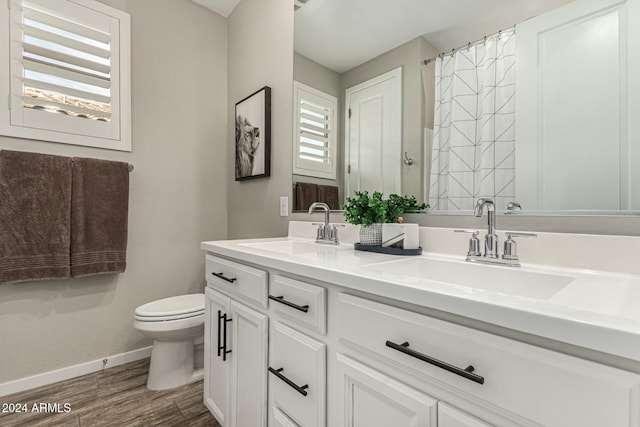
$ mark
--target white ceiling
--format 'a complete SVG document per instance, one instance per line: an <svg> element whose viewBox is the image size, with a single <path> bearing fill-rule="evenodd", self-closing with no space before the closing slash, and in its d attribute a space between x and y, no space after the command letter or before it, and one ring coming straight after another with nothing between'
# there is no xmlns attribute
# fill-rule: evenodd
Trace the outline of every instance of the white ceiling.
<svg viewBox="0 0 640 427"><path fill-rule="evenodd" d="M193 0L194 2L219 14L227 18L229 15L241 0Z"/></svg>
<svg viewBox="0 0 640 427"><path fill-rule="evenodd" d="M566 3L572 0L309 0L307 4L295 13L295 34L294 49L299 53L340 73L351 69L379 55L421 35L439 51L447 51L512 26L529 18Z"/></svg>
<svg viewBox="0 0 640 427"><path fill-rule="evenodd" d="M295 34L294 47L295 51L340 73L346 71L421 35L439 51L448 51L496 32L569 2L573 0L308 0L305 6L295 12ZM192 0L197 3L227 18L241 0Z"/></svg>

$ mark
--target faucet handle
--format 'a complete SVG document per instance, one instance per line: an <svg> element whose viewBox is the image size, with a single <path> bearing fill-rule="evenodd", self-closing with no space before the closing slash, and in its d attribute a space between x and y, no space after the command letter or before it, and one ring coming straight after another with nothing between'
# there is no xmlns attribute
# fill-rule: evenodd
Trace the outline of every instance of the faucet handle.
<svg viewBox="0 0 640 427"><path fill-rule="evenodd" d="M479 233L479 231L478 230L462 229L454 229L454 232L459 233L467 233L477 237L477 236Z"/></svg>
<svg viewBox="0 0 640 427"><path fill-rule="evenodd" d="M519 266L519 259L517 253L517 246L516 241L513 240L513 237L532 238L536 238L537 234L533 233L511 232L506 232L507 239L504 243L503 253L502 257L503 259L516 262Z"/></svg>
<svg viewBox="0 0 640 427"><path fill-rule="evenodd" d="M325 231L324 223L312 223L312 225L318 225L316 240L316 241L321 240L323 240L325 237L326 229Z"/></svg>
<svg viewBox="0 0 640 427"><path fill-rule="evenodd" d="M507 237L510 241L513 237L532 238L537 238L537 234L535 233L518 232L514 232L506 231L505 233Z"/></svg>
<svg viewBox="0 0 640 427"><path fill-rule="evenodd" d="M478 238L479 231L475 230L456 229L454 232L459 233L467 233L472 235L469 241L468 253L467 254L468 257L477 256L481 256L480 247L480 242Z"/></svg>

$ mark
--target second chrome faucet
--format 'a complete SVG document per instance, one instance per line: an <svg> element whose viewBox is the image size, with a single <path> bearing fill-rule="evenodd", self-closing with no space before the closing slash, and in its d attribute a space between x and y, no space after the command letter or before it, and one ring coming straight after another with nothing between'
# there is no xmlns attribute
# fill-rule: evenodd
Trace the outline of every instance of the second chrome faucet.
<svg viewBox="0 0 640 427"><path fill-rule="evenodd" d="M501 257L498 252L498 237L496 233L495 206L493 200L486 198L480 198L477 202L474 211L474 217L482 217L485 207L487 212L488 228L487 233L484 237L484 253L480 253L480 243L478 237L478 231L466 230L454 230L458 232L472 233L469 243L469 248L467 256L467 261L491 264L496 264L516 267L520 266L519 259L517 255L517 246L512 237L536 237L537 235L532 233L506 232L507 238L504 245L504 252Z"/></svg>

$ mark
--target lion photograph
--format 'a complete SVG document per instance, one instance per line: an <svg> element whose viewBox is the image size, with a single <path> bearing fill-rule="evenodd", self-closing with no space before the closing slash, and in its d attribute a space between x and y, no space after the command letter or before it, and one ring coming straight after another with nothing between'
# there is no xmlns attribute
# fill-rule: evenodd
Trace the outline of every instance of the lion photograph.
<svg viewBox="0 0 640 427"><path fill-rule="evenodd" d="M269 87L265 87L236 104L235 113L235 180L241 180L262 177L268 177L270 173L270 96L271 92Z"/></svg>
<svg viewBox="0 0 640 427"><path fill-rule="evenodd" d="M241 116L236 116L235 130L236 156L235 173L236 177L246 177L254 175L254 160L256 152L260 144L260 129L254 126L245 118Z"/></svg>

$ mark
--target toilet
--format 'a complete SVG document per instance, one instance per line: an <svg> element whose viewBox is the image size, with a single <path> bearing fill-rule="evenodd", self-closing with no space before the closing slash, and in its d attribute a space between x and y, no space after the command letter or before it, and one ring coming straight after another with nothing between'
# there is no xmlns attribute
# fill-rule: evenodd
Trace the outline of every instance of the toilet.
<svg viewBox="0 0 640 427"><path fill-rule="evenodd" d="M197 368L195 363L198 358L194 349L204 341L205 294L190 294L161 299L144 304L136 308L134 327L154 340L147 383L147 388L154 390L163 390L177 387L197 381L203 378L204 372L202 368Z"/></svg>

